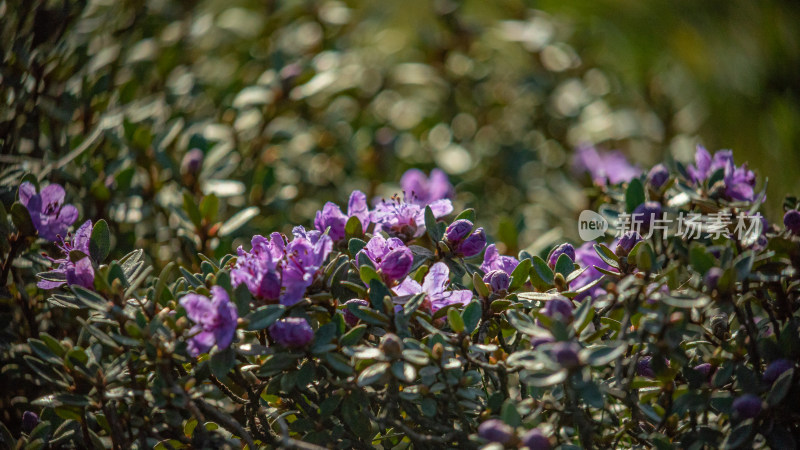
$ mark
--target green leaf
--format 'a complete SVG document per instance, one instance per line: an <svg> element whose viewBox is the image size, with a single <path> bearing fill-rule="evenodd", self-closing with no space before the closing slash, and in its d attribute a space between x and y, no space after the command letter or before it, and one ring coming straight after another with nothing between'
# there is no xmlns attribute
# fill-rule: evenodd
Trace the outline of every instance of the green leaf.
<svg viewBox="0 0 800 450"><path fill-rule="evenodd" d="M105 312L108 308L108 302L102 297L96 293L78 285L72 285L71 288L74 293L82 304L88 307L96 310Z"/></svg>
<svg viewBox="0 0 800 450"><path fill-rule="evenodd" d="M436 219L430 207L426 205L424 213L424 221L426 228L428 234L433 242L437 242L442 239L442 235L436 221Z"/></svg>
<svg viewBox="0 0 800 450"><path fill-rule="evenodd" d="M776 406L784 399L789 392L792 386L792 382L794 374L794 369L789 369L780 375L773 384L766 398L767 402L771 406Z"/></svg>
<svg viewBox="0 0 800 450"><path fill-rule="evenodd" d="M369 297L372 308L382 313L386 314L387 312L384 307L383 299L387 296L391 297L391 292L379 279L371 279L369 282Z"/></svg>
<svg viewBox="0 0 800 450"><path fill-rule="evenodd" d="M324 355L325 361L335 370L343 374L348 375L352 373L353 369L350 365L350 361L344 356L338 353L330 352Z"/></svg>
<svg viewBox="0 0 800 450"><path fill-rule="evenodd" d="M89 250L92 260L99 264L103 262L110 252L110 234L108 225L105 220L101 219L93 225L89 246Z"/></svg>
<svg viewBox="0 0 800 450"><path fill-rule="evenodd" d="M539 387L546 387L561 383L567 378L567 371L563 369L555 372L550 372L544 371L531 373L526 377L524 378L524 382L530 386Z"/></svg>
<svg viewBox="0 0 800 450"><path fill-rule="evenodd" d="M261 330L266 328L274 323L282 316L285 311L285 306L278 304L273 304L260 307L245 317L245 319L249 322L246 330L251 331Z"/></svg>
<svg viewBox="0 0 800 450"><path fill-rule="evenodd" d="M574 264L571 258L565 254L561 254L556 262L555 271L556 273L560 273L565 279L574 269Z"/></svg>
<svg viewBox="0 0 800 450"><path fill-rule="evenodd" d="M28 211L20 202L16 202L12 204L10 211L11 213L12 222L21 235L26 236L31 236L35 234L36 230Z"/></svg>
<svg viewBox="0 0 800 450"><path fill-rule="evenodd" d="M364 265L359 268L359 274L362 281L363 282L368 285L374 280L380 282L381 278L374 268L368 265Z"/></svg>
<svg viewBox="0 0 800 450"><path fill-rule="evenodd" d="M413 365L407 362L403 361L394 361L391 366L391 371L394 377L400 381L409 384L415 381L417 372Z"/></svg>
<svg viewBox="0 0 800 450"><path fill-rule="evenodd" d="M199 229L202 224L202 216L193 196L187 191L184 191L183 196L183 208L189 217L190 220L195 227Z"/></svg>
<svg viewBox="0 0 800 450"><path fill-rule="evenodd" d="M610 266L619 269L619 259L617 255L613 252L606 246L602 244L595 244L594 248L597 254L604 262Z"/></svg>
<svg viewBox="0 0 800 450"><path fill-rule="evenodd" d="M223 223L219 229L218 236L223 237L231 235L237 231L249 221L260 213L259 207L251 206L239 212Z"/></svg>
<svg viewBox="0 0 800 450"><path fill-rule="evenodd" d="M341 337L340 341L340 345L345 346L351 346L357 344L365 334L367 330L367 325L361 324L351 329L351 330Z"/></svg>
<svg viewBox="0 0 800 450"><path fill-rule="evenodd" d="M581 350L581 357L588 365L597 366L607 365L625 352L627 348L623 345L601 345Z"/></svg>
<svg viewBox="0 0 800 450"><path fill-rule="evenodd" d="M219 199L215 194L211 193L203 198L200 204L200 211L203 218L205 219L206 223L214 223L216 219L217 214L219 210Z"/></svg>
<svg viewBox="0 0 800 450"><path fill-rule="evenodd" d="M626 213L632 213L636 207L645 202L645 195L644 186L638 178L633 178L628 185L625 195Z"/></svg>
<svg viewBox="0 0 800 450"><path fill-rule="evenodd" d="M337 325L333 322L329 322L319 328L315 334L314 342L311 348L312 353L325 353L327 346L337 336Z"/></svg>
<svg viewBox="0 0 800 450"><path fill-rule="evenodd" d="M463 320L457 309L451 307L447 312L448 322L451 328L454 332L459 333L463 332L465 328L465 325Z"/></svg>
<svg viewBox="0 0 800 450"><path fill-rule="evenodd" d="M362 387L370 385L380 380L390 367L389 363L383 362L378 362L364 369L359 375L357 381L358 386Z"/></svg>
<svg viewBox="0 0 800 450"><path fill-rule="evenodd" d="M553 287L553 279L554 277L553 272L542 258L538 256L533 256L532 260L532 267L530 273L530 280L533 286L538 290L543 291Z"/></svg>
<svg viewBox="0 0 800 450"><path fill-rule="evenodd" d="M233 367L235 365L236 359L235 353L232 347L228 347L227 349L213 353L209 359L209 365L212 373L220 380L224 379Z"/></svg>
<svg viewBox="0 0 800 450"><path fill-rule="evenodd" d="M517 266L513 271L511 275L511 280L508 291L513 292L519 289L527 282L530 275L531 268L533 263L530 259L523 259Z"/></svg>
<svg viewBox="0 0 800 450"><path fill-rule="evenodd" d="M366 245L366 242L360 239L356 238L351 238L348 243L348 251L351 257L355 257L357 253L363 249Z"/></svg>
<svg viewBox="0 0 800 450"><path fill-rule="evenodd" d="M465 330L469 335L476 329L480 321L482 314L482 308L480 302L472 301L465 308L462 314L462 318L464 323Z"/></svg>
<svg viewBox="0 0 800 450"><path fill-rule="evenodd" d="M504 422L512 427L518 427L522 425L522 419L516 407L516 401L509 399L503 403L500 416L503 422Z"/></svg>
<svg viewBox="0 0 800 450"><path fill-rule="evenodd" d="M726 450L731 450L744 447L750 440L753 432L753 419L746 419L731 430L730 434L728 434L722 444L722 448Z"/></svg>
<svg viewBox="0 0 800 450"><path fill-rule="evenodd" d="M700 244L693 243L690 249L690 263L693 269L703 277L707 271L715 265L715 258L707 251L706 247Z"/></svg>
<svg viewBox="0 0 800 450"><path fill-rule="evenodd" d="M476 221L476 217L475 210L472 208L468 208L460 213L455 217L454 221L461 220L468 220L473 223L477 222Z"/></svg>
<svg viewBox="0 0 800 450"><path fill-rule="evenodd" d="M482 279L478 272L473 272L472 277L474 287L479 296L483 298L488 298L490 294L489 288L486 284Z"/></svg>
<svg viewBox="0 0 800 450"><path fill-rule="evenodd" d="M359 238L364 235L363 231L363 227L361 222L359 218L355 216L351 216L347 221L345 227L345 233L347 239L355 238Z"/></svg>

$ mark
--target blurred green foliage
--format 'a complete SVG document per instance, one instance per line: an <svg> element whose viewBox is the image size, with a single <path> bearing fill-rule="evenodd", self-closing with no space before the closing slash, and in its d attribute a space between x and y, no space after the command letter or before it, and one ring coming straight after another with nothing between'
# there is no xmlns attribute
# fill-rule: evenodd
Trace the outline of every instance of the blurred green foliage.
<svg viewBox="0 0 800 450"><path fill-rule="evenodd" d="M679 159L687 158L698 140L712 148L732 147L772 181L770 195L799 188L788 167L799 158L792 150L798 139L797 36L792 33L799 9L790 2L568 2L374 2L85 1L68 3L38 0L2 2L2 113L0 119L5 204L24 170L67 186L73 197L84 197L82 218L110 217L118 256L137 247L158 258L157 267L174 258L172 248L184 249L184 259L198 263L193 250L215 250L219 256L238 244L236 237L307 223L326 200L343 202L351 189L363 189L371 198L396 192L395 180L409 167L443 167L457 184L458 202L484 212L488 232L511 252L530 246L536 251L564 236L575 238L574 219L587 203L581 188L564 176L571 148L585 141L622 149L642 166L660 160L666 150ZM259 208L258 217L225 237L214 235L216 225L251 204ZM180 160L191 147L201 148L207 156L198 178L180 173ZM193 223L181 192L185 189L198 206L212 192L219 199L206 201L206 220Z"/></svg>

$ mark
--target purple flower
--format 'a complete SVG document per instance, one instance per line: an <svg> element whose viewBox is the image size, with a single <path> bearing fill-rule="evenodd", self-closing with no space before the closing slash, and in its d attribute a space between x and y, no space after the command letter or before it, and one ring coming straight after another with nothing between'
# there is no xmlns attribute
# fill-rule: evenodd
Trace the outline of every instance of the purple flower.
<svg viewBox="0 0 800 450"><path fill-rule="evenodd" d="M60 238L61 242L57 245L62 252L64 257L60 259L49 259L54 263L59 264L56 268L48 272L50 278L59 278L63 277L63 281L56 281L49 279L41 279L36 285L42 289L53 289L61 286L65 284L70 285L79 285L88 289L93 289L94 281L94 268L91 260L89 256L89 243L91 236L93 226L90 220L86 220L73 235L69 234L64 238ZM80 251L87 256L74 262L70 259L70 253L74 250Z"/></svg>
<svg viewBox="0 0 800 450"><path fill-rule="evenodd" d="M302 348L309 344L314 339L314 332L305 318L289 317L278 321L271 325L268 330L271 338L279 345L289 348Z"/></svg>
<svg viewBox="0 0 800 450"><path fill-rule="evenodd" d="M733 401L732 407L735 413L742 419L754 418L758 416L762 409L762 402L761 398L753 394L744 394Z"/></svg>
<svg viewBox="0 0 800 450"><path fill-rule="evenodd" d="M191 336L188 342L188 349L190 354L195 357L210 350L215 344L221 350L229 346L234 337L238 316L236 307L230 301L227 293L221 286L213 286L211 289L212 299L199 294L187 294L180 299L180 305L186 310L187 316L195 324L190 330Z"/></svg>
<svg viewBox="0 0 800 450"><path fill-rule="evenodd" d="M570 284L570 288L576 290L588 285L604 276L594 266L607 270L612 268L598 256L594 248L594 242L590 241L583 244L576 251L576 262L581 267L586 269L577 276ZM575 300L579 301L587 297L594 298L605 293L605 291L598 283L576 297ZM615 243L608 247L613 251L617 248Z"/></svg>
<svg viewBox="0 0 800 450"><path fill-rule="evenodd" d="M462 305L466 304L471 300L473 295L471 290L461 290L447 291L445 290L449 282L449 269L445 263L438 262L432 265L424 280L422 285L407 277L401 284L394 288L395 293L400 296L412 295L422 293L428 294L424 304L430 312L435 312L444 307L455 304Z"/></svg>
<svg viewBox="0 0 800 450"><path fill-rule="evenodd" d="M425 205L409 202L396 196L389 200L381 200L370 214L370 220L376 224L375 233L383 231L392 236L402 237L408 239L421 236L425 231ZM428 204L432 211L435 218L440 218L452 212L453 208L449 199L440 199Z"/></svg>
<svg viewBox="0 0 800 450"><path fill-rule="evenodd" d="M605 186L607 183L612 185L624 182L628 182L642 173L641 169L630 164L622 152L617 150L605 152L598 151L595 147L585 145L577 148L576 152L573 157L573 170L578 173L584 173L588 172L591 176L594 183L598 185Z"/></svg>
<svg viewBox="0 0 800 450"><path fill-rule="evenodd" d="M658 202L652 201L648 201L641 204L635 208L632 214L631 221L641 222L643 230L648 230L654 220L661 219L662 215L662 205Z"/></svg>
<svg viewBox="0 0 800 450"><path fill-rule="evenodd" d="M560 365L565 368L571 369L580 366L580 359L578 354L581 349L580 345L574 342L563 342L558 342L553 345L551 352L553 359Z"/></svg>
<svg viewBox="0 0 800 450"><path fill-rule="evenodd" d="M643 240L642 236L635 230L632 230L625 233L620 237L616 247L615 252L619 257L627 256L630 252L639 242Z"/></svg>
<svg viewBox="0 0 800 450"><path fill-rule="evenodd" d="M548 265L552 268L554 268L559 258L562 254L566 254L574 263L576 255L574 247L568 243L564 243L554 248L550 253L548 257Z"/></svg>
<svg viewBox="0 0 800 450"><path fill-rule="evenodd" d="M352 304L358 306L368 306L369 304L366 300L360 299L352 299L344 302L343 316L346 324L351 327L357 325L359 318L357 317L349 310L348 305Z"/></svg>
<svg viewBox="0 0 800 450"><path fill-rule="evenodd" d="M183 158L181 162L181 172L185 174L197 174L201 169L203 164L204 158L204 153L201 149L193 148L186 153Z"/></svg>
<svg viewBox="0 0 800 450"><path fill-rule="evenodd" d="M339 241L345 237L345 226L350 217L357 217L361 223L362 227L362 231L366 231L369 221L369 213L366 200L366 195L362 192L357 190L352 192L348 204L348 211L347 215L343 214L339 206L333 203L329 202L325 204L322 210L317 212L314 222L316 230L323 232L330 227L329 236L335 241Z"/></svg>
<svg viewBox="0 0 800 450"><path fill-rule="evenodd" d="M568 322L572 321L573 317L573 306L570 300L565 297L559 296L559 297L546 301L544 306L539 311L542 315L546 316L554 320Z"/></svg>
<svg viewBox="0 0 800 450"><path fill-rule="evenodd" d="M422 206L430 204L437 200L446 199L452 199L453 195L453 187L450 183L446 174L441 169L433 169L430 174L430 179L421 171L417 169L410 169L404 173L400 180L400 184L407 198L410 202L418 204Z"/></svg>
<svg viewBox="0 0 800 450"><path fill-rule="evenodd" d="M644 356L637 362L636 367L636 374L644 377L654 379L656 376L651 364L652 358L651 356Z"/></svg>
<svg viewBox="0 0 800 450"><path fill-rule="evenodd" d="M481 438L490 442L494 442L504 444L510 441L513 436L513 430L511 427L500 420L496 419L490 419L482 422L478 429L478 434Z"/></svg>
<svg viewBox="0 0 800 450"><path fill-rule="evenodd" d="M25 432L29 433L31 431L38 425L40 421L39 417L35 412L25 410L23 414L22 419L21 429Z"/></svg>
<svg viewBox="0 0 800 450"><path fill-rule="evenodd" d="M771 384L782 374L795 366L792 361L785 359L777 359L779 360L772 361L766 368L763 374L763 380L768 383Z"/></svg>
<svg viewBox="0 0 800 450"><path fill-rule="evenodd" d="M459 242L469 235L473 227L473 223L470 221L465 219L461 219L455 221L446 228L445 235L446 239L451 243L455 243Z"/></svg>
<svg viewBox="0 0 800 450"><path fill-rule="evenodd" d="M237 250L238 258L231 272L231 278L234 286L244 283L253 296L271 302L279 301L286 306L291 306L302 299L306 290L314 281L325 260L332 249L333 244L331 238L315 230L307 231L301 227L293 229L294 239L287 243L285 238L279 233L272 233L269 239L259 235L253 237L251 241L251 251L247 252L241 246Z"/></svg>
<svg viewBox="0 0 800 450"><path fill-rule="evenodd" d="M794 210L789 210L784 214L783 221L785 226L788 231L795 235L800 235L800 211Z"/></svg>
<svg viewBox="0 0 800 450"><path fill-rule="evenodd" d="M55 242L59 236L65 236L68 228L77 220L78 210L74 205L63 204L65 195L63 187L57 184L50 184L37 194L34 184L24 181L19 188L20 203L27 208L33 223L40 236L44 239Z"/></svg>
<svg viewBox="0 0 800 450"><path fill-rule="evenodd" d="M474 232L470 234L474 224L468 220L462 219L454 222L446 229L445 236L447 243L454 254L467 258L479 254L486 247L486 235L483 228L479 228Z"/></svg>
<svg viewBox="0 0 800 450"><path fill-rule="evenodd" d="M395 281L403 279L409 272L413 264L413 253L399 238L393 238L385 239L381 234L375 234L370 240L361 252L367 256L374 265L379 274L381 274L385 281L391 285Z"/></svg>
<svg viewBox="0 0 800 450"><path fill-rule="evenodd" d="M505 292L509 288L510 282L510 276L505 272L501 270L492 270L483 277L483 281L488 285L492 292Z"/></svg>
<svg viewBox="0 0 800 450"><path fill-rule="evenodd" d="M739 167L735 166L731 150L718 150L713 156L702 146L698 145L696 150L694 166L690 165L687 169L691 179L695 184L700 184L707 180L712 174L720 169L724 170L724 176L725 194L729 199L739 201L750 201L754 199L755 174L747 168L746 164Z"/></svg>
<svg viewBox="0 0 800 450"><path fill-rule="evenodd" d="M487 273L493 270L502 270L510 276L519 263L519 261L515 258L510 256L500 255L495 244L490 244L486 249L483 262L480 267L483 272Z"/></svg>
<svg viewBox="0 0 800 450"><path fill-rule="evenodd" d="M669 179L669 172L667 168L663 164L659 164L653 167L652 167L647 176L647 183L653 188L657 190L661 188Z"/></svg>
<svg viewBox="0 0 800 450"><path fill-rule="evenodd" d="M704 283L711 291L717 288L720 279L724 272L721 268L715 267L711 267L706 273L704 277Z"/></svg>
<svg viewBox="0 0 800 450"><path fill-rule="evenodd" d="M551 445L549 440L539 428L533 428L525 433L521 438L522 445L529 448L529 450L551 450Z"/></svg>

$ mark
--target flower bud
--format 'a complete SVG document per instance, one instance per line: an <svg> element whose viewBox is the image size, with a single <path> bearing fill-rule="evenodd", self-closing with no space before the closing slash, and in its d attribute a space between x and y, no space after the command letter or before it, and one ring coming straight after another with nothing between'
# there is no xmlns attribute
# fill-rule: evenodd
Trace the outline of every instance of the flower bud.
<svg viewBox="0 0 800 450"><path fill-rule="evenodd" d="M631 230L624 233L620 238L615 249L615 254L620 257L627 256L630 252L639 242L643 240L642 236L635 230Z"/></svg>
<svg viewBox="0 0 800 450"><path fill-rule="evenodd" d="M713 366L709 363L701 363L701 364L694 366L693 369L694 370L703 374L706 378L710 378L714 370L714 366Z"/></svg>
<svg viewBox="0 0 800 450"><path fill-rule="evenodd" d="M444 352L444 348L442 344L438 341L432 348L432 355L434 359L438 361L442 358Z"/></svg>
<svg viewBox="0 0 800 450"><path fill-rule="evenodd" d="M669 178L669 172L666 167L662 164L655 165L657 166L652 167L647 176L646 182L653 188L657 190L661 188L665 184Z"/></svg>
<svg viewBox="0 0 800 450"><path fill-rule="evenodd" d="M551 444L549 440L539 428L533 428L525 433L521 438L522 446L527 447L531 450L551 450Z"/></svg>
<svg viewBox="0 0 800 450"><path fill-rule="evenodd" d="M660 219L662 215L662 207L659 202L649 201L643 203L635 208L632 215L631 220L641 222L643 229L648 230L653 220Z"/></svg>
<svg viewBox="0 0 800 450"><path fill-rule="evenodd" d="M717 288L719 280L723 274L723 269L716 267L711 267L707 272L704 277L704 282L708 288L712 291Z"/></svg>
<svg viewBox="0 0 800 450"><path fill-rule="evenodd" d="M788 370L793 368L794 364L790 360L784 359L779 359L770 363L767 367L763 374L763 380L768 383L771 384L782 374Z"/></svg>
<svg viewBox="0 0 800 450"><path fill-rule="evenodd" d="M348 326L353 327L358 323L359 319L349 310L348 305L353 304L359 306L368 306L369 304L366 300L360 299L352 299L345 302L345 307L343 310L343 315L345 322Z"/></svg>
<svg viewBox="0 0 800 450"><path fill-rule="evenodd" d="M191 174L193 175L199 173L202 167L204 159L204 155L203 151L197 148L193 148L186 153L183 158L181 164L181 172L185 174Z"/></svg>
<svg viewBox="0 0 800 450"><path fill-rule="evenodd" d="M504 444L510 441L513 435L513 430L511 427L500 420L496 419L490 419L482 422L478 429L478 435L483 439L492 442Z"/></svg>
<svg viewBox="0 0 800 450"><path fill-rule="evenodd" d="M754 418L758 416L762 409L762 402L761 398L753 394L744 394L733 401L732 407L735 414L737 414L739 418L743 419Z"/></svg>
<svg viewBox="0 0 800 450"><path fill-rule="evenodd" d="M656 376L654 371L651 365L652 357L650 356L645 356L638 361L636 365L636 374L644 377L654 379Z"/></svg>
<svg viewBox="0 0 800 450"><path fill-rule="evenodd" d="M501 270L493 270L488 273L484 276L483 281L488 285L492 292L503 292L507 290L510 284L510 278L508 274Z"/></svg>
<svg viewBox="0 0 800 450"><path fill-rule="evenodd" d="M278 321L271 325L268 330L271 338L280 345L289 348L302 348L309 344L314 339L314 332L306 319L297 317L289 317Z"/></svg>
<svg viewBox="0 0 800 450"><path fill-rule="evenodd" d="M569 369L575 368L580 366L580 359L578 354L581 348L576 342L557 342L552 349L552 355L554 360L563 367Z"/></svg>
<svg viewBox="0 0 800 450"><path fill-rule="evenodd" d="M21 428L24 432L29 433L38 425L40 420L38 415L31 411L24 411L22 418Z"/></svg>
<svg viewBox="0 0 800 450"><path fill-rule="evenodd" d="M453 244L459 242L467 236L469 235L473 227L473 223L470 221L465 219L461 219L455 221L447 227L445 232L445 236L450 243Z"/></svg>
<svg viewBox="0 0 800 450"><path fill-rule="evenodd" d="M485 248L487 241L485 232L483 228L478 228L475 232L470 235L456 247L456 252L462 256L468 258L477 255Z"/></svg>
<svg viewBox="0 0 800 450"><path fill-rule="evenodd" d="M403 247L396 248L388 253L380 264L379 268L384 276L390 280L399 280L404 278L409 272L413 264L413 254L411 250L405 246Z"/></svg>
<svg viewBox="0 0 800 450"><path fill-rule="evenodd" d="M795 235L800 235L800 211L794 210L789 210L784 214L783 221L785 226L788 231Z"/></svg>
<svg viewBox="0 0 800 450"><path fill-rule="evenodd" d="M391 333L387 333L387 334L383 336L382 341L380 345L381 350L390 358L400 358L403 348L403 344L401 339L396 335Z"/></svg>
<svg viewBox="0 0 800 450"><path fill-rule="evenodd" d="M563 254L565 254L574 262L576 258L575 250L573 246L568 243L564 243L554 248L550 253L548 259L548 264L550 268L554 268L559 258Z"/></svg>
<svg viewBox="0 0 800 450"><path fill-rule="evenodd" d="M540 309L540 313L554 320L559 320L567 322L572 321L573 317L573 306L571 302L564 297L559 297L552 300L547 301L544 307Z"/></svg>

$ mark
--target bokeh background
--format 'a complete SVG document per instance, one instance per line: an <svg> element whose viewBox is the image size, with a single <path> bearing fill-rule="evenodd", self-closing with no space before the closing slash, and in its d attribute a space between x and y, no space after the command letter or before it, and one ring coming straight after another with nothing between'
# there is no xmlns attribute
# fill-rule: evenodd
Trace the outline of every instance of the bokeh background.
<svg viewBox="0 0 800 450"><path fill-rule="evenodd" d="M311 225L314 213L328 200L344 204L352 188L365 190L370 198L395 193L400 175L410 167L445 169L458 190L456 210L474 206L480 223L505 251L539 250L559 240L576 238L575 220L594 188L570 172L571 152L582 142L621 150L644 169L665 159L691 160L695 144L734 149L737 163L746 162L769 181L767 216L777 221L782 195L800 191L800 126L800 3L793 1L592 0L588 1L327 1L7 0L0 2L0 94L1 198L9 206L23 172L66 185L68 200L78 205L82 219L107 218L113 229L116 255L141 247L157 267L176 259L187 265L198 265L197 250L222 256L256 233L289 232L293 224ZM206 155L199 175L180 167L185 154L196 147Z"/></svg>

